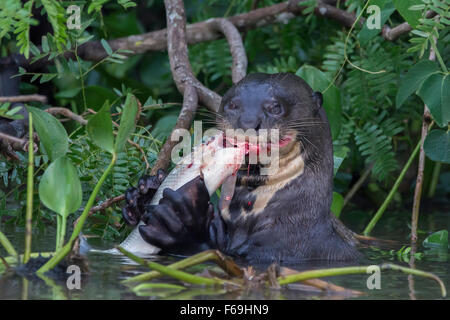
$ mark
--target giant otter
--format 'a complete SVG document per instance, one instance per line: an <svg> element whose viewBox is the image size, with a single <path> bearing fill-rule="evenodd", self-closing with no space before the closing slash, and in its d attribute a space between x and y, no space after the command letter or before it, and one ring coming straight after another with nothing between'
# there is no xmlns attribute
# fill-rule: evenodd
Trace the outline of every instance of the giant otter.
<svg viewBox="0 0 450 320"><path fill-rule="evenodd" d="M181 192L168 189L158 205L150 206L146 205L161 181L162 175L141 178L138 188L130 188L126 194L127 204L122 215L129 224L136 225L141 218L146 225L138 227L145 240L169 253L180 254L189 254L210 248L216 248L229 255L241 257L253 262L272 262L289 263L310 260L353 260L359 257L353 232L344 227L330 212L333 184L333 149L330 129L326 114L322 106L322 94L313 91L304 80L291 73L268 74L256 73L249 75L229 89L223 97L217 118L218 127L222 129L232 128L251 129L255 130L277 128L284 143L280 147L279 170L276 175L264 176L260 174L261 165L246 166L238 174L235 192L228 207L223 210L215 210L209 202L209 196L201 177L187 184Z"/></svg>

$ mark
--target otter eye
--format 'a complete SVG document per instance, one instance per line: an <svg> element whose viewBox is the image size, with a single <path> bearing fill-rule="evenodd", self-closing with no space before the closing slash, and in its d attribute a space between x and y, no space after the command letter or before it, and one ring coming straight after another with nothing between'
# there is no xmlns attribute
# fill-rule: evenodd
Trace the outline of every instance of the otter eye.
<svg viewBox="0 0 450 320"><path fill-rule="evenodd" d="M268 106L267 111L272 114L274 115L278 115L281 114L283 110L282 109L281 105L279 103L275 103L272 105Z"/></svg>
<svg viewBox="0 0 450 320"><path fill-rule="evenodd" d="M232 110L233 110L237 109L237 105L232 101L227 105L227 109Z"/></svg>

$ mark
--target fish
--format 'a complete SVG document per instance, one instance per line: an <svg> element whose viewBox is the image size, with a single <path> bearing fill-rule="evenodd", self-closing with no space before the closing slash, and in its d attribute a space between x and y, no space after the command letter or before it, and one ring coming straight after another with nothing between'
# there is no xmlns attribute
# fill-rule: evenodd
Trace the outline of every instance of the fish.
<svg viewBox="0 0 450 320"><path fill-rule="evenodd" d="M195 147L191 153L183 157L174 168L166 177L158 188L151 201L150 205L157 205L163 196L164 189L168 188L176 190L197 177L201 175L210 196L223 184L228 197L232 196L236 182L237 172L243 163L247 151L244 145L237 146L224 143L224 138L222 132L218 134L208 137L205 142ZM137 226L120 245L124 249L137 255L141 256L154 255L158 253L160 249L146 242L139 233L139 226L145 224L141 221ZM122 254L119 250L114 248L107 250L89 250L92 251L113 254Z"/></svg>

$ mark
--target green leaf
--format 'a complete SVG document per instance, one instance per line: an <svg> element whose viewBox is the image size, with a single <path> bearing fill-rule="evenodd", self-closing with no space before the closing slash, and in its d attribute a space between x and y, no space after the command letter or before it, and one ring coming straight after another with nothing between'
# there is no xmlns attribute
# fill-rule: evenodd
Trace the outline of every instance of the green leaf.
<svg viewBox="0 0 450 320"><path fill-rule="evenodd" d="M330 125L333 139L336 139L339 135L341 123L341 111L342 107L341 102L341 94L339 89L334 84L329 87L331 80L322 71L312 66L304 65L296 72L296 75L302 78L310 85L313 90L322 92L328 88L328 89L323 95L323 106L326 112Z"/></svg>
<svg viewBox="0 0 450 320"><path fill-rule="evenodd" d="M75 167L67 157L63 156L52 162L47 168L42 176L39 186L39 196L43 204L54 212L66 217L71 213L75 212L81 206L82 200L82 193L81 184Z"/></svg>
<svg viewBox="0 0 450 320"><path fill-rule="evenodd" d="M56 94L55 95L56 98L71 98L75 97L80 91L81 89L79 86L78 88L74 88L61 91L60 91Z"/></svg>
<svg viewBox="0 0 450 320"><path fill-rule="evenodd" d="M40 80L40 82L41 84L46 82L50 81L58 75L56 74L43 74Z"/></svg>
<svg viewBox="0 0 450 320"><path fill-rule="evenodd" d="M416 6L420 5L424 5L422 0L393 0L394 2L395 7L400 14L405 20L413 29L416 28L416 27L419 22L420 17L421 19L421 12L416 10L411 10L411 7L417 8Z"/></svg>
<svg viewBox="0 0 450 320"><path fill-rule="evenodd" d="M106 101L102 108L98 111L96 115L89 120L87 124L87 131L92 142L99 147L110 153L114 153L114 139L112 129L112 121L111 116L109 110L109 101Z"/></svg>
<svg viewBox="0 0 450 320"><path fill-rule="evenodd" d="M430 132L427 136L424 142L424 149L425 153L430 159L434 161L446 163L450 163L450 133L447 129L447 131L439 129L435 129Z"/></svg>
<svg viewBox="0 0 450 320"><path fill-rule="evenodd" d="M332 213L333 213L338 219L340 215L343 207L344 201L344 199L342 195L338 193L334 192L333 193L333 198L331 208Z"/></svg>
<svg viewBox="0 0 450 320"><path fill-rule="evenodd" d="M423 84L417 93L421 97L423 101L428 107L435 121L440 127L447 126L450 119L450 99L449 101L450 93L450 78L448 75L444 77L445 76L439 73L432 75L423 82Z"/></svg>
<svg viewBox="0 0 450 320"><path fill-rule="evenodd" d="M423 246L426 247L432 247L436 248L437 247L447 249L448 247L448 231L446 230L442 230L429 235L423 242Z"/></svg>
<svg viewBox="0 0 450 320"><path fill-rule="evenodd" d="M333 155L334 161L334 175L336 174L341 165L345 158L346 158L347 154L350 150L348 147L344 146L336 146L338 147L334 147L334 151Z"/></svg>
<svg viewBox="0 0 450 320"><path fill-rule="evenodd" d="M60 121L48 113L42 110L32 107L27 107L27 110L32 114L33 118L33 124L46 153L51 161L63 156L67 153L68 149L68 136L66 131Z"/></svg>
<svg viewBox="0 0 450 320"><path fill-rule="evenodd" d="M106 100L108 100L111 102L115 101L118 97L113 91L107 88L99 86L90 86L85 88L86 103L87 107L97 111L101 108ZM76 98L77 106L84 106L83 99L83 95L80 91ZM81 109L83 108L79 108L79 110Z"/></svg>
<svg viewBox="0 0 450 320"><path fill-rule="evenodd" d="M393 5L392 0L374 0L369 4L373 5L377 5L380 9L380 15L381 13L380 22L380 29L369 29L368 27L367 20L364 24L361 30L358 35L361 45L362 46L366 45L369 41L381 32L383 26L395 10L394 3Z"/></svg>
<svg viewBox="0 0 450 320"><path fill-rule="evenodd" d="M113 52L110 46L106 40L105 39L101 39L101 43L106 52L108 56L112 55Z"/></svg>
<svg viewBox="0 0 450 320"><path fill-rule="evenodd" d="M117 135L115 144L114 149L115 152L120 152L122 151L130 133L134 130L135 126L135 120L138 110L137 101L134 95L128 93L127 96L124 107L122 113L119 130Z"/></svg>
<svg viewBox="0 0 450 320"><path fill-rule="evenodd" d="M399 88L397 93L396 100L396 107L400 108L403 103L405 102L408 97L419 89L425 80L433 74L439 72L439 68L434 62L427 60L422 60L410 69L403 80L401 80Z"/></svg>

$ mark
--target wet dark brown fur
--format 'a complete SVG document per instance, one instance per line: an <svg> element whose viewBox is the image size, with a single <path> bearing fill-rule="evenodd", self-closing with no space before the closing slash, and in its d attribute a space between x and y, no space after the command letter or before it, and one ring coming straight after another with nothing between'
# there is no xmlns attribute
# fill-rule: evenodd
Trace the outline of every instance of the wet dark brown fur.
<svg viewBox="0 0 450 320"><path fill-rule="evenodd" d="M359 257L353 232L345 228L330 212L333 187L333 152L330 128L322 103L321 95L314 92L301 78L289 73L273 74L273 75L257 73L249 75L229 90L223 98L216 120L220 129L280 129L281 137L294 133L294 139L281 149L279 170L275 175L267 176L261 175L261 165L244 166L239 172L235 192L229 206L213 217L211 207L204 209L209 199L203 182L198 179L186 185L183 192L191 188L196 189L196 199L183 199L181 192L173 191L159 205L146 208L144 221L148 225L140 227L141 235L149 242L171 253L185 253L189 251L186 245L199 250L209 248L217 248L229 255L241 257L253 262L269 262L274 261L288 263L310 260L341 261L355 260ZM201 214L207 218L195 223L191 217L198 217L198 208L203 208Z"/></svg>

